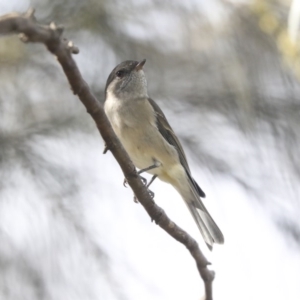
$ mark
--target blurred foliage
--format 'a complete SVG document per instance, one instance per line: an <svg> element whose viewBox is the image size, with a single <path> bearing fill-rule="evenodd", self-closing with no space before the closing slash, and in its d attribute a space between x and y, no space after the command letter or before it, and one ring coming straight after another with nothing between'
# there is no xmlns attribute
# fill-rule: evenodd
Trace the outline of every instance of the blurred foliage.
<svg viewBox="0 0 300 300"><path fill-rule="evenodd" d="M271 37L276 43L279 51L282 56L283 61L287 64L287 66L293 70L299 81L300 77L300 45L299 41L293 41L289 33L287 19L288 15L292 13L291 11L292 7L290 5L292 1L263 1L257 0L252 2L251 9L257 18L258 23L261 30Z"/></svg>

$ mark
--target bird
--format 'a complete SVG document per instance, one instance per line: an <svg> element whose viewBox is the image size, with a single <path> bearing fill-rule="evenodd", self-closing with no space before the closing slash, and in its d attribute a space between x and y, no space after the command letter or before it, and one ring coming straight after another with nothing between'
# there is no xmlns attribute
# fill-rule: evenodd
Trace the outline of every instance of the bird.
<svg viewBox="0 0 300 300"><path fill-rule="evenodd" d="M153 175L151 180L147 187L157 178L172 185L176 189L183 199L199 229L206 244L211 251L215 242L216 244L224 244L224 236L204 205L201 199L205 197L205 193L193 178L182 146L178 138L167 120L166 116L155 101L148 96L147 80L143 69L146 61L145 59L140 61L128 60L122 62L113 69L108 77L105 88L105 94L104 109L115 133L125 149L136 168L140 169L139 174L147 172Z"/></svg>

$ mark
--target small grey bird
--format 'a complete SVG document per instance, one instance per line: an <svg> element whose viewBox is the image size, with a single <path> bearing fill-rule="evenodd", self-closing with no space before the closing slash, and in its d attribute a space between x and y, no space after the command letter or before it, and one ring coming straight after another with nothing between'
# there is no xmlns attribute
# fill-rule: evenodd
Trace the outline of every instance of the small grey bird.
<svg viewBox="0 0 300 300"><path fill-rule="evenodd" d="M161 109L148 95L146 78L143 69L146 60L139 61L134 61L129 60L123 62L115 67L112 71L107 80L105 91L106 97L104 107L107 115L116 134L135 165L140 170L139 174L146 171L153 175L148 187L156 177L164 181L169 183L177 190L184 200L198 227L209 249L212 249L213 243L224 244L224 239L223 234L212 218L199 197L206 197L203 191L192 177L183 148Z"/></svg>

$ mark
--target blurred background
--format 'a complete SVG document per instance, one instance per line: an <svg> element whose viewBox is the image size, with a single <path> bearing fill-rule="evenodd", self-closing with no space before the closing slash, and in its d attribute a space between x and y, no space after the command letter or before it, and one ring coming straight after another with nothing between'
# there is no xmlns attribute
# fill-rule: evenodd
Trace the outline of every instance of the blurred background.
<svg viewBox="0 0 300 300"><path fill-rule="evenodd" d="M176 223L197 239L216 272L214 284L214 299L246 300L255 299L300 299L300 157L299 153L300 139L300 56L299 40L300 0L280 0L188 0L184 1L114 0L35 0L0 0L0 15L13 11L24 12L29 7L35 7L38 20L48 24L52 21L66 25L65 36L73 41L81 50L75 58L85 79L100 101L104 101L104 86L110 72L120 61L148 59L145 67L150 95L161 106L184 146L195 178L207 195L205 203L225 235L225 245L215 247L212 253L208 251L180 196L169 185L156 181L152 187L156 201ZM0 38L0 300L51 300L202 299L204 290L194 262L186 249L153 224L141 205L134 203L132 191L123 187L123 176L111 153L102 154L104 145L94 124L80 102L72 93L60 66L42 45L21 43L15 35Z"/></svg>

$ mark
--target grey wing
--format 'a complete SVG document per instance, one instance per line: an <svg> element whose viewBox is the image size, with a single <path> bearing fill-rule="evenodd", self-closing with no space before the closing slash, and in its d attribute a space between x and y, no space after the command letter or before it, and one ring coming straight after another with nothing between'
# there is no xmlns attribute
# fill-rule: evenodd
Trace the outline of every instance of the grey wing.
<svg viewBox="0 0 300 300"><path fill-rule="evenodd" d="M156 121L157 127L159 131L166 141L173 146L174 146L178 153L180 161L186 172L189 178L200 197L205 197L205 193L203 191L199 186L196 181L192 178L191 174L185 154L180 142L174 132L167 120L164 114L160 108L155 102L155 101L150 98L148 98L149 102L153 108L156 114Z"/></svg>

